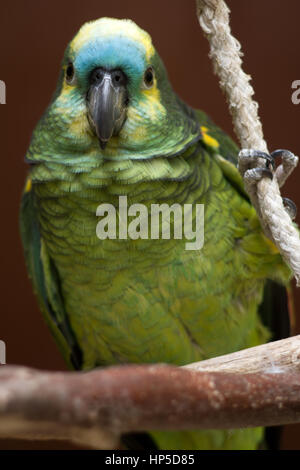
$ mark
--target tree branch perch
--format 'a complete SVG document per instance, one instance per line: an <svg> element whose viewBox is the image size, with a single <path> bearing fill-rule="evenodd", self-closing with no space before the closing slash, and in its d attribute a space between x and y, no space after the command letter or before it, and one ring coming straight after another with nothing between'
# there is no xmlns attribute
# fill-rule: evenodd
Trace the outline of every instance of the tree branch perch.
<svg viewBox="0 0 300 470"><path fill-rule="evenodd" d="M180 368L166 365L134 365L110 367L87 372L43 372L22 367L4 366L0 367L0 438L47 439L64 439L85 446L101 449L119 448L120 437L122 433L154 430L219 429L275 425L300 422L300 336L297 336Z"/></svg>

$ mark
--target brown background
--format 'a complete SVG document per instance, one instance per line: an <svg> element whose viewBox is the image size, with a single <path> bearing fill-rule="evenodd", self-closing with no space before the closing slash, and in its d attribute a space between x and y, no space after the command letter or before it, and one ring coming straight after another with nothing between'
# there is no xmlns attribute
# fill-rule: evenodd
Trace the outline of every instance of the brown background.
<svg viewBox="0 0 300 470"><path fill-rule="evenodd" d="M34 127L49 101L54 89L64 48L83 22L103 16L131 18L152 35L155 44L164 60L174 87L181 97L194 107L204 109L228 132L232 134L231 120L207 55L208 46L199 27L195 13L193 0L115 0L111 1L89 0L17 0L1 3L0 32L0 79L7 83L7 105L0 105L1 211L1 268L0 272L1 290L1 302L0 336L7 344L7 360L9 364L20 364L52 370L64 370L65 366L39 312L25 269L18 230L18 210L26 169L23 159ZM300 78L299 61L299 26L300 0L227 0L232 12L232 30L241 42L245 55L245 70L252 75L265 133L270 149L287 148L300 155L299 123L300 107L291 103L291 82ZM0 449L28 448L72 448L67 444L0 441ZM281 443L283 449L300 449L300 426L287 426ZM286 184L283 193L293 199L300 208L299 168ZM298 332L300 325L300 289L296 293L296 309L298 313Z"/></svg>

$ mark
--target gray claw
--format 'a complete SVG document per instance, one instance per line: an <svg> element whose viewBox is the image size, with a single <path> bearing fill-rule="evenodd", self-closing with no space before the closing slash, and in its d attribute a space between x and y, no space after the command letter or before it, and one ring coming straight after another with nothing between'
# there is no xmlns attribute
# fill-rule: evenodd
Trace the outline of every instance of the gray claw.
<svg viewBox="0 0 300 470"><path fill-rule="evenodd" d="M272 181L273 177L273 174L271 170L267 168L263 168L259 167L254 169L256 173L259 178L260 179L264 177L267 177L271 179Z"/></svg>
<svg viewBox="0 0 300 470"><path fill-rule="evenodd" d="M271 179L272 181L273 177L273 174L271 170L267 168L257 167L256 168L252 168L248 170L244 173L244 180L247 186L252 186L257 184L262 178L267 177Z"/></svg>
<svg viewBox="0 0 300 470"><path fill-rule="evenodd" d="M296 205L291 199L287 198L282 198L283 204L287 213L289 214L292 220L293 220L296 218L297 212L297 207Z"/></svg>
<svg viewBox="0 0 300 470"><path fill-rule="evenodd" d="M272 154L269 155L268 153L257 150L254 150L253 155L254 157L263 158L266 160L266 165L267 169L271 164L274 170L275 168L275 163L274 158Z"/></svg>
<svg viewBox="0 0 300 470"><path fill-rule="evenodd" d="M288 150L283 149L280 149L273 151L270 155L273 159L280 158L278 157L285 158L283 157L287 158L294 159L295 157L293 153Z"/></svg>

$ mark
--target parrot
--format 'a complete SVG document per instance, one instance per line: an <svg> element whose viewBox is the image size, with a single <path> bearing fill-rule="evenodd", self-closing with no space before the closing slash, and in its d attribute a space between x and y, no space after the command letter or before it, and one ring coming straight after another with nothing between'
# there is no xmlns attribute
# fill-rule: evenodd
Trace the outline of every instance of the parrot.
<svg viewBox="0 0 300 470"><path fill-rule="evenodd" d="M180 99L171 86L166 69L147 32L128 19L101 18L84 24L66 48L55 93L50 104L35 128L25 159L29 167L21 202L20 227L27 269L43 315L69 368L83 371L120 364L151 364L162 363L181 366L254 346L289 335L288 303L291 273L273 242L264 233L257 214L244 188L243 180L237 168L239 149L232 139L221 130L205 112L194 109ZM119 197L126 197L129 206L142 205L148 209L154 204L204 205L204 240L201 249L187 250L184 238L166 237L147 238L137 231L137 236L130 238L109 235L99 238L96 228L100 219L97 210L100 204L110 205L119 214ZM257 449L265 445L266 433L263 427L239 429L153 430L146 433L133 433L122 436L126 448L221 450ZM266 164L262 176L271 175L272 156L265 154ZM175 223L171 213L171 229ZM192 210L192 222L197 217Z"/></svg>

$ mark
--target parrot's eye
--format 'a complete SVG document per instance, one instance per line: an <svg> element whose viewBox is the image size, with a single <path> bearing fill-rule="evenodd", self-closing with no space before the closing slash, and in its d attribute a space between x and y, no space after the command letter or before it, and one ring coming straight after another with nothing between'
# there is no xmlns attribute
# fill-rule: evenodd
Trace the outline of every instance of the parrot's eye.
<svg viewBox="0 0 300 470"><path fill-rule="evenodd" d="M144 84L146 87L147 88L151 88L153 86L154 80L154 71L152 67L150 67L145 71L144 78Z"/></svg>
<svg viewBox="0 0 300 470"><path fill-rule="evenodd" d="M69 83L71 83L73 80L75 72L74 67L72 63L69 63L66 69L66 81Z"/></svg>

